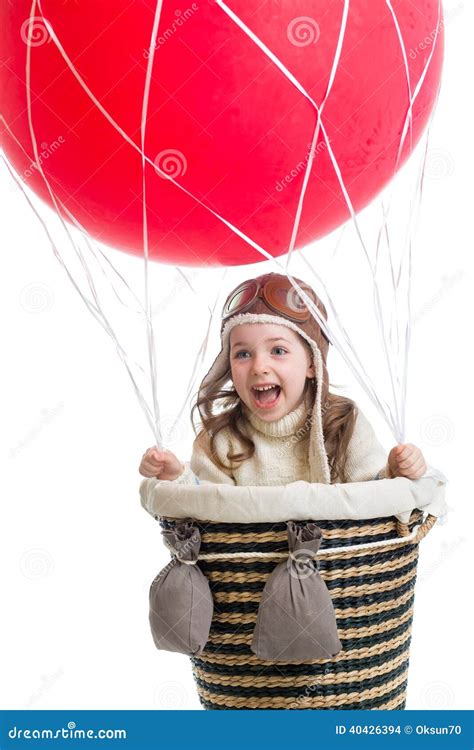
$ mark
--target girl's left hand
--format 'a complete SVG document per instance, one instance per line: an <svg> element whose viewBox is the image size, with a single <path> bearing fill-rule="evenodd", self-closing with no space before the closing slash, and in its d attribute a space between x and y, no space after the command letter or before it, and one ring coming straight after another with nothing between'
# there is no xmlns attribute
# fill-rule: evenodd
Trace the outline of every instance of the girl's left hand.
<svg viewBox="0 0 474 750"><path fill-rule="evenodd" d="M388 459L388 464L390 471L392 477L402 476L411 479L418 479L425 473L427 466L421 450L416 446L412 444L399 444L390 451Z"/></svg>

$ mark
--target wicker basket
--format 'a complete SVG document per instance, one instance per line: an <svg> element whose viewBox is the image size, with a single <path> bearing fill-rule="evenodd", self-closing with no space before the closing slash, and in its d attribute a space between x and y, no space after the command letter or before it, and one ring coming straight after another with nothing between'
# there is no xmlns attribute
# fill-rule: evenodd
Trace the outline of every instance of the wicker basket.
<svg viewBox="0 0 474 750"><path fill-rule="evenodd" d="M203 652L191 659L200 701L205 709L403 709L405 705L418 552L418 545L437 520L431 515L423 521L421 511L413 511L409 524L401 524L393 517L354 521L316 521L324 534L318 557L321 575L330 591L335 610L342 651L334 658L287 663L260 660L249 650L260 599L266 580L276 564L288 555L286 523L230 524L197 522L203 540L198 564L209 580L214 602L214 613L209 639ZM161 527L168 528L174 522L160 518Z"/></svg>

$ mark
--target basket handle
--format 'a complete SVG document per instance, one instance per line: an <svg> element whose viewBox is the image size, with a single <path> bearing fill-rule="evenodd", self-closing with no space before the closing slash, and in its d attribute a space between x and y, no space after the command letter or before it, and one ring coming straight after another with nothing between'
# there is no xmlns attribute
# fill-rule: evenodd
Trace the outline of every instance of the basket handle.
<svg viewBox="0 0 474 750"><path fill-rule="evenodd" d="M419 543L429 532L433 527L437 521L437 517L428 513L418 528L415 538L413 539L413 543ZM411 532L408 526L408 524L397 521L397 532L400 538L401 537L409 536Z"/></svg>
<svg viewBox="0 0 474 750"><path fill-rule="evenodd" d="M421 541L429 532L434 526L438 520L436 516L429 514L428 513L423 522L420 526L417 533L416 540L417 543Z"/></svg>

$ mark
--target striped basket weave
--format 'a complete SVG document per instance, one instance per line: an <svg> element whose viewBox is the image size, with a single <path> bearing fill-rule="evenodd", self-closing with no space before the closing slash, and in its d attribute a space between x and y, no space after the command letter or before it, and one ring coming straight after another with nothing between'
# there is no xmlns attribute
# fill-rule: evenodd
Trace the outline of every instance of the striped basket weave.
<svg viewBox="0 0 474 750"><path fill-rule="evenodd" d="M199 566L209 580L214 602L214 613L209 639L203 652L191 659L200 701L205 709L403 709L405 705L418 552L418 544L437 520L431 515L423 521L421 511L413 511L409 524L401 524L393 517L354 521L316 521L324 534L318 557L321 575L328 588L334 604L342 650L336 657L293 663L262 661L249 650L261 594L269 574L288 555L287 528L285 523L231 524L196 522L202 538ZM163 528L169 528L173 520L161 518L160 523Z"/></svg>

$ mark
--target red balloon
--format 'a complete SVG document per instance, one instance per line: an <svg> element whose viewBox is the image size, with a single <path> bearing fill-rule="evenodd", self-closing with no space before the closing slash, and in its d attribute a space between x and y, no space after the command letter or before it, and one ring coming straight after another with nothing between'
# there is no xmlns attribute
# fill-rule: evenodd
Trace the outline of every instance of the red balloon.
<svg viewBox="0 0 474 750"><path fill-rule="evenodd" d="M164 0L155 52L148 109L145 152L150 161L145 169L150 257L163 262L186 265L235 265L263 261L264 257L208 210L219 214L276 258L288 249L316 119L316 109L230 17L212 0L191 3L183 10L183 2ZM141 123L144 90L155 3L125 0L115 2L43 0L30 21L31 0L2 1L0 16L1 40L0 81L3 145L8 158L24 181L48 203L52 201L35 159L28 121L26 75L27 49L31 52L31 113L40 163L55 195L93 237L128 252L143 254ZM384 0L351 0L340 61L323 113L324 126L355 210L363 208L393 176L397 165L397 153L409 103L407 79L400 41L391 11ZM342 0L276 0L266 3L233 0L232 9L290 71L319 106L325 96L339 36L343 7ZM412 147L419 140L439 89L443 52L442 23L438 24L438 0L392 0L406 51L412 92L432 54L424 82L413 107ZM301 248L346 221L350 215L322 133L306 193L296 245ZM138 149L129 144L93 102L67 64L41 18L41 10L86 86ZM192 195L188 195L155 169L155 163ZM402 155L402 163L410 153L409 134Z"/></svg>

